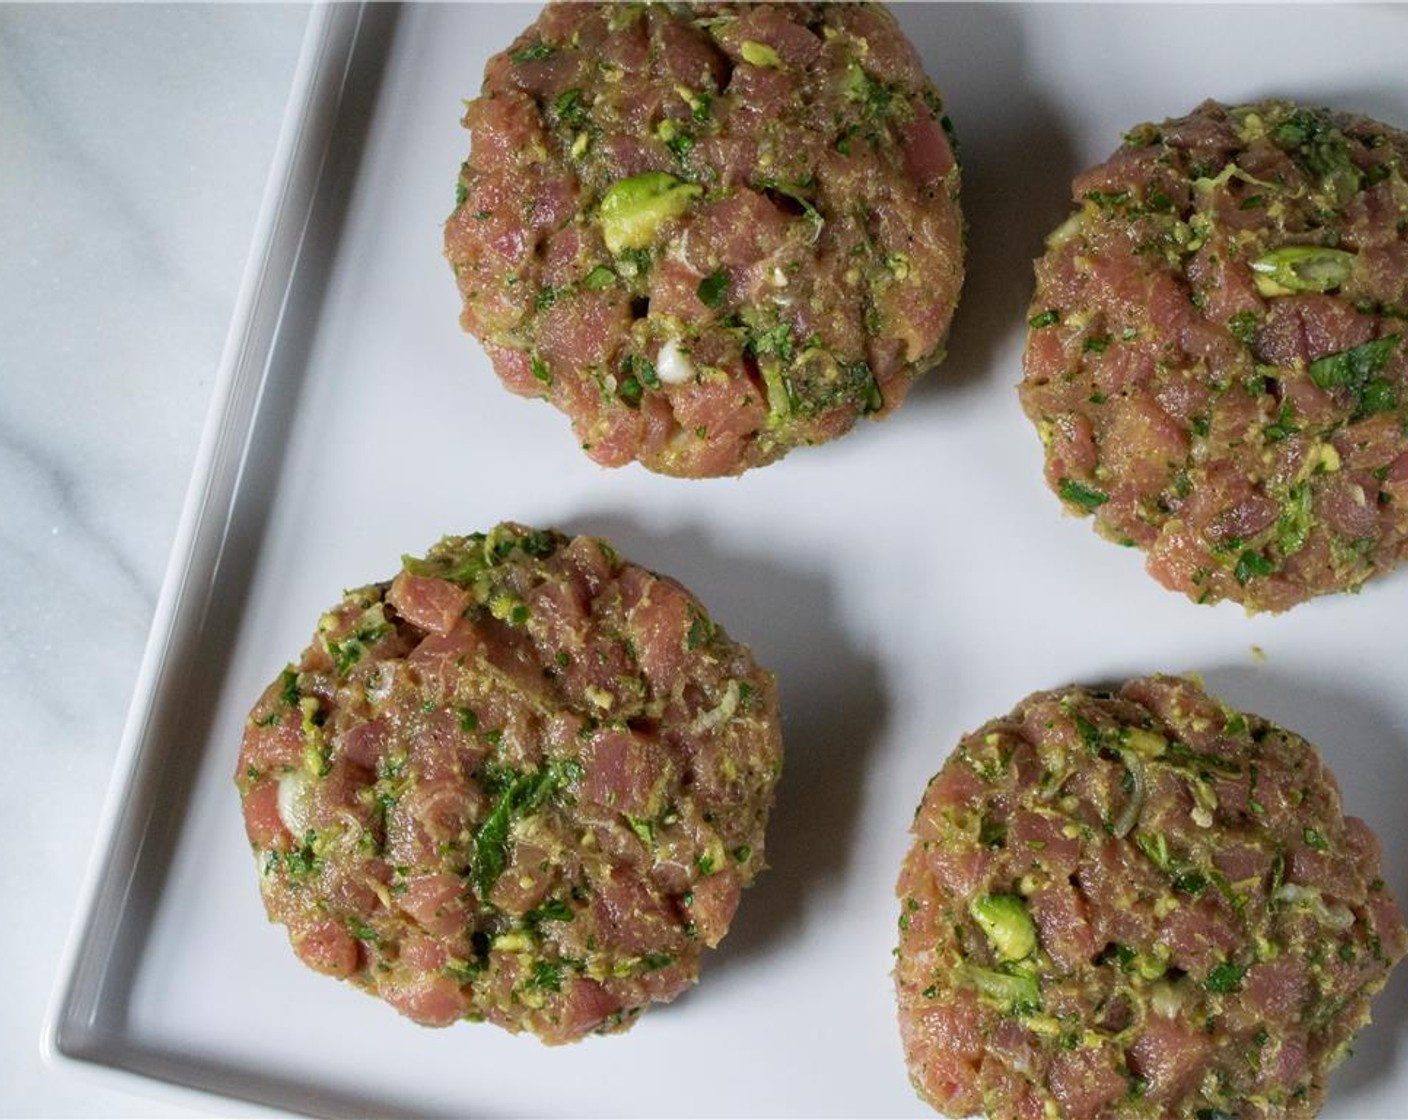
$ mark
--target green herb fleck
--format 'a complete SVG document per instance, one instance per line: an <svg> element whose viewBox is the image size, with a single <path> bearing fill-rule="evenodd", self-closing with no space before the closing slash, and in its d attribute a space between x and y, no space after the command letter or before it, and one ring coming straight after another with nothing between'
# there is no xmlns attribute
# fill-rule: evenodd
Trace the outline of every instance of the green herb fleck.
<svg viewBox="0 0 1408 1120"><path fill-rule="evenodd" d="M293 709L298 706L300 699L300 693L298 687L298 673L291 667L284 670L280 679L280 702Z"/></svg>
<svg viewBox="0 0 1408 1120"><path fill-rule="evenodd" d="M1244 550L1239 556L1233 574L1239 585L1244 585L1254 578L1263 578L1272 574L1275 569L1274 563L1255 550Z"/></svg>
<svg viewBox="0 0 1408 1120"><path fill-rule="evenodd" d="M523 917L523 924L534 931L543 923L549 921L563 922L572 921L576 915L569 903L562 899L550 899L525 913Z"/></svg>
<svg viewBox="0 0 1408 1120"><path fill-rule="evenodd" d="M1241 311L1230 316L1227 322L1227 328L1234 338L1245 345L1252 344L1258 324L1258 317L1253 311Z"/></svg>
<svg viewBox="0 0 1408 1120"><path fill-rule="evenodd" d="M1365 386L1359 402L1357 416L1361 417L1394 410L1399 406L1399 395L1397 387L1386 378L1372 378Z"/></svg>
<svg viewBox="0 0 1408 1120"><path fill-rule="evenodd" d="M283 862L286 873L298 877L315 874L322 869L322 860L315 852L317 834L313 829L305 830L303 838L298 847L283 854Z"/></svg>
<svg viewBox="0 0 1408 1120"><path fill-rule="evenodd" d="M617 395L628 407L638 408L643 394L643 390L640 382L635 376L627 375L620 380L617 387Z"/></svg>
<svg viewBox="0 0 1408 1120"><path fill-rule="evenodd" d="M1058 486L1058 493L1063 500L1075 505L1090 513L1107 502L1110 496L1102 491L1069 478L1062 478Z"/></svg>
<svg viewBox="0 0 1408 1120"><path fill-rule="evenodd" d="M708 616L700 607L693 603L689 603L687 608L690 619L690 624L686 638L686 648L691 651L712 640L715 632L715 626Z"/></svg>
<svg viewBox="0 0 1408 1120"><path fill-rule="evenodd" d="M1039 329L1057 324L1060 320L1060 313L1058 309L1050 308L1033 316L1028 320L1030 328Z"/></svg>
<svg viewBox="0 0 1408 1120"><path fill-rule="evenodd" d="M1315 829L1307 827L1303 831L1303 839L1307 846L1317 851L1324 852L1328 850L1329 845L1322 835Z"/></svg>
<svg viewBox="0 0 1408 1120"><path fill-rule="evenodd" d="M379 943L379 936L374 929L367 924L359 917L351 916L346 921L347 929L356 939L373 944Z"/></svg>
<svg viewBox="0 0 1408 1120"><path fill-rule="evenodd" d="M1223 994L1240 990L1242 980L1249 966L1240 965L1230 961L1218 964L1209 973L1203 984L1206 991Z"/></svg>
<svg viewBox="0 0 1408 1120"><path fill-rule="evenodd" d="M1128 191L1108 192L1097 190L1092 190L1085 193L1082 198L1103 209L1109 208L1127 203L1131 197Z"/></svg>
<svg viewBox="0 0 1408 1120"><path fill-rule="evenodd" d="M543 60L551 56L557 50L554 46L539 38L532 43L511 53L509 58L516 63L520 63Z"/></svg>
<svg viewBox="0 0 1408 1120"><path fill-rule="evenodd" d="M684 160L695 146L695 140L689 133L682 131L676 131L665 140L665 144L677 159Z"/></svg>
<svg viewBox="0 0 1408 1120"><path fill-rule="evenodd" d="M1295 415L1294 408L1290 401L1284 401L1275 421L1267 426L1263 433L1267 442L1274 443L1282 440L1301 431L1300 427L1293 423Z"/></svg>
<svg viewBox="0 0 1408 1120"><path fill-rule="evenodd" d="M638 355L630 354L624 359L623 366L628 376L635 376L644 386L653 390L658 390L662 387L656 367L650 360Z"/></svg>
<svg viewBox="0 0 1408 1120"><path fill-rule="evenodd" d="M509 833L513 821L530 815L538 810L553 794L580 773L580 765L572 762L554 762L538 770L513 776L499 794L492 810L474 835L470 877L480 899L487 899L494 884L507 866Z"/></svg>
<svg viewBox="0 0 1408 1120"><path fill-rule="evenodd" d="M362 658L369 648L382 638L390 629L379 608L367 612L363 619L369 618L350 635L340 640L329 640L327 644L328 652L332 656L339 676L343 676Z"/></svg>
<svg viewBox="0 0 1408 1120"><path fill-rule="evenodd" d="M707 306L716 310L722 304L728 281L728 275L726 271L721 269L707 276L698 284L697 291L698 298Z"/></svg>
<svg viewBox="0 0 1408 1120"><path fill-rule="evenodd" d="M561 991L563 975L563 968L560 962L538 959L534 964L532 973L527 986L556 993Z"/></svg>
<svg viewBox="0 0 1408 1120"><path fill-rule="evenodd" d="M1396 400L1396 393L1388 383L1368 394L1370 387L1386 367L1400 341L1399 336L1394 334L1316 359L1310 363L1309 374L1314 384L1322 389L1345 388L1364 405L1364 396L1369 396L1368 403L1380 410L1391 394Z"/></svg>
<svg viewBox="0 0 1408 1120"><path fill-rule="evenodd" d="M560 121L571 128L581 128L587 121L587 112L582 93L579 89L574 88L565 91L554 100L554 109Z"/></svg>

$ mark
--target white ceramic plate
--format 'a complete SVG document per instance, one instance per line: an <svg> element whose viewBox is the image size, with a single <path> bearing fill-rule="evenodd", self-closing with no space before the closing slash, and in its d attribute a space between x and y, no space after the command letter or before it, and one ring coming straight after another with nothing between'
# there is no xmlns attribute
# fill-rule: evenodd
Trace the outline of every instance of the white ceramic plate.
<svg viewBox="0 0 1408 1120"><path fill-rule="evenodd" d="M461 99L476 93L485 58L532 18L526 7L327 8L316 12L264 218L128 730L96 860L45 1039L52 1057L113 1078L158 1078L188 1103L322 1112L525 1115L926 1115L906 1083L888 978L897 909L891 891L913 807L957 737L1037 688L1195 669L1227 700L1297 729L1322 746L1354 811L1380 830L1391 886L1408 898L1408 645L1408 571L1358 595L1311 603L1284 617L1248 619L1233 605L1197 608L1146 578L1139 555L1102 543L1043 488L1039 445L1015 398L1031 259L1066 208L1071 174L1109 152L1132 123L1182 113L1209 95L1231 102L1278 94L1341 105L1408 126L1405 11L1386 8L989 5L904 6L899 14L948 100L962 142L971 270L947 362L894 418L737 480L688 483L591 465L553 409L502 392L476 343L457 329L457 296L439 242L468 138L457 125ZM608 535L628 557L677 576L782 679L788 761L769 837L770 863L696 991L646 1016L631 1034L553 1050L482 1025L425 1031L354 990L304 971L263 915L231 777L246 709L343 589L394 572L400 553L507 518ZM1408 1096L1408 969L1378 1000L1377 1022L1333 1081L1327 1117L1402 1116Z"/></svg>

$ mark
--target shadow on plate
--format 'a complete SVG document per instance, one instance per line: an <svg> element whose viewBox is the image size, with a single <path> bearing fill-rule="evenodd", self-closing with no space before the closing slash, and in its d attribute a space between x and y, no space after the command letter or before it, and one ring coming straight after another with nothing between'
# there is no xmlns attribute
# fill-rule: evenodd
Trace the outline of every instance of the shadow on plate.
<svg viewBox="0 0 1408 1120"><path fill-rule="evenodd" d="M968 228L965 284L952 327L948 357L940 368L916 385L916 395L964 387L998 372L1003 385L1015 385L1021 377L1019 368L992 371L990 367L1001 344L1016 329L1025 330L1026 310L1034 288L1032 261L1043 252L1045 236L1068 216L1073 154L1067 128L1047 92L1027 82L1027 49L1019 12L1006 4L900 5L895 11L944 97L957 134L963 177L961 203Z"/></svg>
<svg viewBox="0 0 1408 1120"><path fill-rule="evenodd" d="M778 677L783 719L784 767L767 833L767 869L745 894L729 936L703 965L706 985L731 968L776 951L803 921L808 902L823 884L843 878L850 855L868 758L883 732L889 706L877 663L847 637L836 614L836 592L825 579L779 553L723 546L696 527L654 533L614 514L567 519L562 530L607 537L627 559L677 579L695 594L731 637L750 646L760 663Z"/></svg>
<svg viewBox="0 0 1408 1120"><path fill-rule="evenodd" d="M1408 729L1396 724L1370 693L1353 691L1342 684L1300 679L1263 665L1213 669L1203 674L1209 692L1234 708L1257 714L1308 739L1339 782L1346 814L1362 818L1381 839L1384 853L1383 877L1402 906L1408 899L1408 815L1403 811L1408 802ZM1337 1070L1331 1081L1331 1100L1342 1100L1387 1078L1402 1059L1399 1040L1408 1028L1408 965L1400 965L1390 983L1373 1001L1374 1023L1362 1032L1353 1046L1353 1057Z"/></svg>
<svg viewBox="0 0 1408 1120"><path fill-rule="evenodd" d="M98 1055L98 1059L153 1079L182 1087L193 1087L284 1112L315 1116L362 1118L418 1115L408 1111L404 1101L382 1099L361 1091L349 1091L310 1081L306 1076L286 1076L260 1065L242 1065L213 1055L135 1046L124 1043ZM199 1070L198 1084L192 1081L191 1071Z"/></svg>

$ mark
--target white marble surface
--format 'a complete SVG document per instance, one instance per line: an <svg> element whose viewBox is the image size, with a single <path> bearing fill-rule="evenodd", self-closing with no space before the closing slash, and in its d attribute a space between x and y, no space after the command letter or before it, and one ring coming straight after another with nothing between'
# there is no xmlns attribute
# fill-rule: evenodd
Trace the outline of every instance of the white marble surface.
<svg viewBox="0 0 1408 1120"><path fill-rule="evenodd" d="M17 595L0 624L0 703L8 714L0 818L6 858L0 862L0 959L8 961L0 1025L0 1115L175 1115L156 1100L126 1095L43 1063L39 1038L142 651L176 525L297 59L308 8L302 5L141 5L0 5L0 573Z"/></svg>

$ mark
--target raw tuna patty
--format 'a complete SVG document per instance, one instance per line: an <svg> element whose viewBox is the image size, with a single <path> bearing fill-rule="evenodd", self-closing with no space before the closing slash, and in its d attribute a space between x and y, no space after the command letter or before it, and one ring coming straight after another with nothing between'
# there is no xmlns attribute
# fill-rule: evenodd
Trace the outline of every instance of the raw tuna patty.
<svg viewBox="0 0 1408 1120"><path fill-rule="evenodd" d="M863 5L555 4L488 65L481 94L465 111L472 151L459 176L459 204L445 226L445 247L464 301L463 326L482 341L501 379L515 394L546 399L569 416L581 447L598 463L615 467L636 459L655 472L694 477L736 474L846 433L860 417L885 415L898 408L914 381L939 362L963 276L958 170L940 99L913 49L884 8Z"/></svg>
<svg viewBox="0 0 1408 1120"><path fill-rule="evenodd" d="M423 559L407 558L396 579L351 591L320 620L309 648L266 689L249 716L236 776L268 916L286 926L294 951L307 966L355 984L427 1026L480 1018L557 1043L624 1028L651 1002L672 1000L697 979L702 951L724 938L743 889L763 867L765 825L782 758L774 680L677 583L622 560L605 541L503 524L486 534L445 538Z"/></svg>
<svg viewBox="0 0 1408 1120"><path fill-rule="evenodd" d="M1091 515L1103 536L1146 550L1149 570L1160 582L1202 603L1232 598L1252 610L1283 610L1315 595L1358 588L1408 555L1408 135L1362 117L1275 101L1231 108L1209 101L1184 118L1136 127L1112 158L1077 177L1073 191L1079 210L1051 236L1037 274L1020 399L1045 442L1047 479L1071 512Z"/></svg>
<svg viewBox="0 0 1408 1120"><path fill-rule="evenodd" d="M913 1082L922 1097L948 1116L1127 1118L1202 1120L1311 1117L1323 1100L1327 1075L1369 1016L1369 1003L1408 946L1402 916L1381 876L1379 843L1363 821L1343 815L1336 782L1307 741L1258 717L1223 707L1192 680L1163 676L1131 681L1115 694L1074 688L1032 695L1011 713L966 736L927 788L913 823L915 840L899 875L900 929L895 977L904 1050Z"/></svg>

